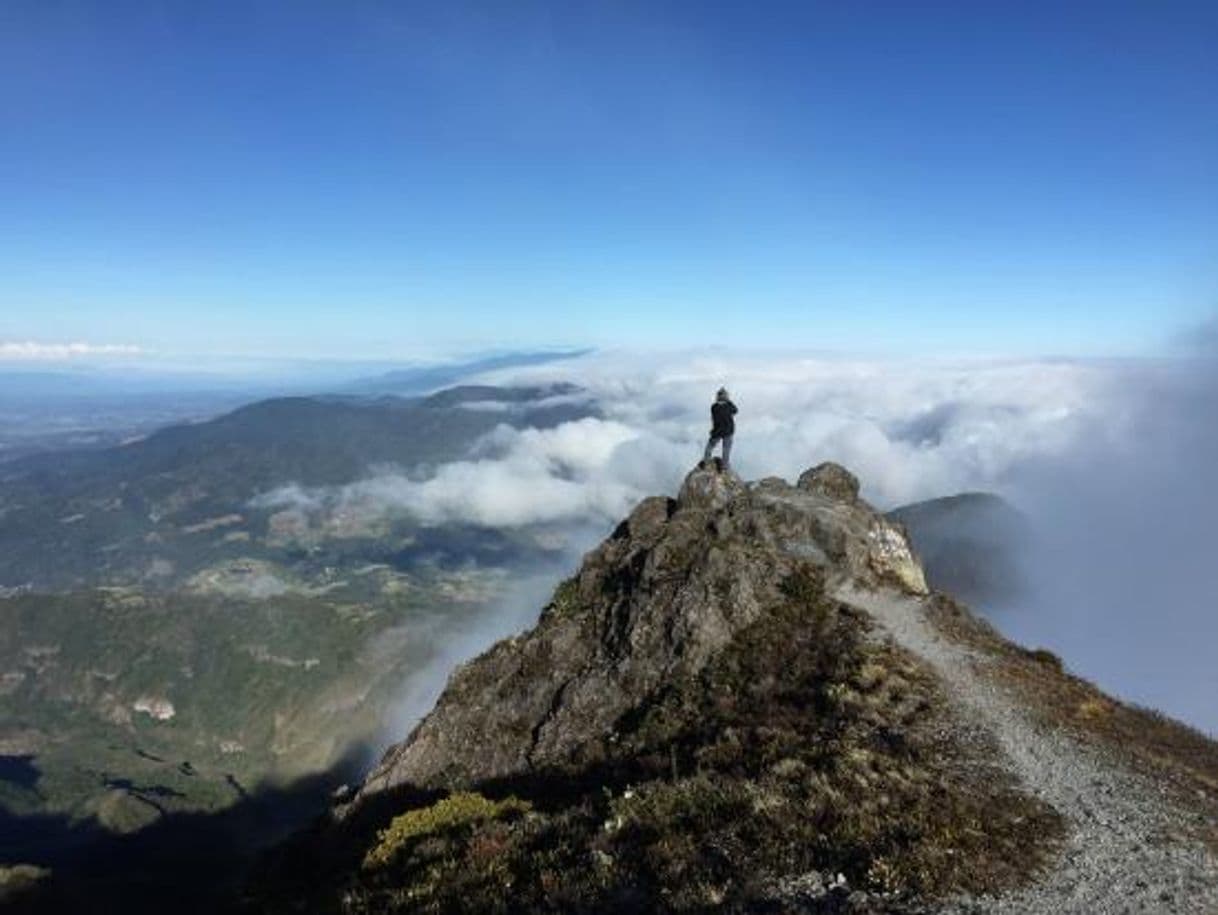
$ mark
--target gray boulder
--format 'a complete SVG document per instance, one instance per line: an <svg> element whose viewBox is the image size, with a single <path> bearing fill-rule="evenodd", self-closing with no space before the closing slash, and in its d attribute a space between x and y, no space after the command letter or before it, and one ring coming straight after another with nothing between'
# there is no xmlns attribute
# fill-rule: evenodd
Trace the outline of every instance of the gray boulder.
<svg viewBox="0 0 1218 915"><path fill-rule="evenodd" d="M825 497L832 500L852 504L858 500L860 485L856 476L840 465L832 462L826 462L804 472L799 478L797 484L799 488Z"/></svg>

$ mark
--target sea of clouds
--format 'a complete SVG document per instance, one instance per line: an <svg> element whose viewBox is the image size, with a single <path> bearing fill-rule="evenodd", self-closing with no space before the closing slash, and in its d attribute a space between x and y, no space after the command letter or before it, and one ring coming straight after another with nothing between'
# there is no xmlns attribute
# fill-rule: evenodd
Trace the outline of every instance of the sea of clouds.
<svg viewBox="0 0 1218 915"><path fill-rule="evenodd" d="M1111 365L1064 361L862 360L769 353L742 355L703 352L646 354L592 353L580 360L485 376L487 383L510 384L576 380L603 412L604 420L586 421L582 434L561 453L550 451L544 438L522 438L508 455L526 453L551 473L581 480L588 494L584 510L603 510L622 491L631 498L673 490L700 456L710 424L709 407L718 386L726 385L739 409L733 464L745 479L776 475L791 478L824 459L842 462L861 477L864 495L881 508L974 488L1002 488L1015 468L1034 457L1066 453L1111 413L1117 375ZM576 464L569 449L586 445L589 460Z"/></svg>
<svg viewBox="0 0 1218 915"><path fill-rule="evenodd" d="M1035 535L1022 564L1031 589L1025 602L990 615L1007 634L1022 642L1049 645L1076 671L1127 698L1165 711L1218 737L1218 535L1218 362L1205 355L1171 364L1125 368L1115 383L1121 399L1094 431L1060 454L1036 456L1016 468L1010 497L1033 520Z"/></svg>
<svg viewBox="0 0 1218 915"><path fill-rule="evenodd" d="M1012 470L1032 459L1066 453L1110 415L1115 373L1111 366L1072 362L924 361L867 361L768 354L737 356L702 353L635 354L609 352L541 366L490 373L476 380L499 385L538 385L574 381L599 414L549 429L515 429L505 423L479 443L466 459L438 466L422 476L410 468L385 468L344 487L309 490L288 486L262 496L259 505L331 511L405 513L425 523L467 523L498 527L587 523L614 524L644 495L675 492L683 476L699 460L709 427L709 406L719 385L727 385L739 410L733 464L746 479L774 475L792 478L822 460L840 461L861 476L864 495L881 507L977 488L1000 489L1009 484Z"/></svg>
<svg viewBox="0 0 1218 915"><path fill-rule="evenodd" d="M464 459L426 471L385 468L347 486L324 490L282 489L263 500L313 511L407 515L426 524L460 523L541 531L560 538L573 564L645 495L674 492L702 453L715 389L725 384L739 408L733 464L746 480L776 475L791 479L819 461L837 460L860 476L864 496L880 508L971 490L998 491L1027 513L1037 534L1023 561L1029 591L1018 607L983 608L1010 636L1058 651L1072 669L1135 701L1168 711L1212 732L1218 731L1218 668L1212 657L1218 641L1218 540L1212 533L1218 507L1218 375L1205 352L1175 360L854 359L785 353L597 352L573 360L484 374L478 382L511 385L575 382L598 414L546 430L499 427Z"/></svg>

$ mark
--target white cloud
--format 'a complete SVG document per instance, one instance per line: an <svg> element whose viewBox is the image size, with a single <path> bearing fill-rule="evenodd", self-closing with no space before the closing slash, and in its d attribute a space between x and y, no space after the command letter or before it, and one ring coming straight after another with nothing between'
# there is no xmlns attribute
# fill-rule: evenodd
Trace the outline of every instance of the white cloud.
<svg viewBox="0 0 1218 915"><path fill-rule="evenodd" d="M0 361L63 361L81 357L112 356L126 356L139 355L145 352L141 347L127 344L100 344L81 342L46 343L29 341L0 341Z"/></svg>
<svg viewBox="0 0 1218 915"><path fill-rule="evenodd" d="M1004 629L1019 638L1044 644L1059 652L1073 669L1139 702L1181 717L1218 736L1218 670L1213 661L1213 646L1218 644L1218 568L1213 561L1214 519L1218 513L1218 436L1212 420L1218 413L1218 374L1211 363L1179 363L1132 373L1106 424L1065 453L1031 462L1017 473L1015 498L1034 520L1039 535L1025 555L1029 597L998 618Z"/></svg>
<svg viewBox="0 0 1218 915"><path fill-rule="evenodd" d="M593 355L565 364L494 373L482 379L491 383L573 380L589 388L608 419L634 430L635 436L616 449L606 475L642 495L672 489L700 454L709 426L709 404L718 385L726 384L739 408L734 463L748 479L775 474L791 478L822 460L839 460L860 475L867 496L883 506L973 488L1002 488L1012 468L1030 458L1063 452L1107 415L1119 373L1110 366L1064 361L865 361L763 354L732 357L721 354L693 353L653 356L614 353Z"/></svg>
<svg viewBox="0 0 1218 915"><path fill-rule="evenodd" d="M517 429L504 424L478 442L467 459L442 465L422 477L414 470L390 467L344 487L309 490L290 485L258 498L258 506L292 508L313 517L376 518L406 514L425 524L468 523L499 527L557 524L613 524L639 499L655 493L673 493L700 456L709 428L709 403L720 383L729 386L740 409L733 463L747 479L779 474L790 479L822 460L838 460L860 475L866 495L882 507L967 489L1002 488L1012 469L1029 460L1061 453L1101 419L1114 371L1101 365L1064 362L966 362L860 361L761 354L735 357L703 352L656 357L634 354L594 354L564 363L496 372L481 379L493 383L535 384L571 380L583 385L603 414L547 429Z"/></svg>
<svg viewBox="0 0 1218 915"><path fill-rule="evenodd" d="M401 470L384 470L363 480L337 488L306 489L296 485L284 486L253 501L257 507L290 508L307 513L320 511L332 515L374 517L406 514L425 524L467 523L496 527L518 527L535 524L586 523L590 518L615 519L629 510L637 494L634 488L615 478L610 471L615 452L638 434L620 422L586 418L549 429L514 429L504 424L478 442L473 459L440 465L427 479L418 479Z"/></svg>
<svg viewBox="0 0 1218 915"><path fill-rule="evenodd" d="M1070 667L1121 694L1185 718L1212 733L1218 733L1218 717L1212 699L1218 684L1211 649L1218 631L1212 610L1218 600L1218 574L1211 559L1213 518L1218 511L1218 369L1213 359L1154 362L919 360L865 361L760 354L748 356L696 353L649 357L620 354L597 354L574 363L492 374L483 381L536 383L565 378L588 386L608 420L634 431L580 485L621 487L635 496L672 491L699 454L707 432L709 402L720 383L729 387L739 407L735 462L746 479L777 474L791 479L808 466L832 458L859 474L866 496L881 507L973 489L1001 491L1029 513L1039 537L1027 556L1028 597L996 618L1002 627L1027 643L1047 645L1061 653ZM1199 335L1199 345L1208 357L1217 349L1211 336Z"/></svg>

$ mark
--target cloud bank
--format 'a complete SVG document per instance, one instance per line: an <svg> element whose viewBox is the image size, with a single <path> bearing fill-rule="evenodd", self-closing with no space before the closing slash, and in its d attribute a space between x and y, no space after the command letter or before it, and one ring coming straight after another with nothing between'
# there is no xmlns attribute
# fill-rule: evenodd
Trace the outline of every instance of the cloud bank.
<svg viewBox="0 0 1218 915"><path fill-rule="evenodd" d="M854 469L864 481L864 494L882 507L968 488L1000 488L1013 469L1029 459L1064 452L1098 420L1097 407L1112 373L1103 368L1079 363L952 363L870 362L765 356L734 358L693 354L669 357L661 366L645 355L591 355L573 362L493 373L478 379L497 384L541 384L575 379L603 414L543 430L513 428L505 423L477 443L468 458L421 472L414 468L385 468L347 486L315 489L287 486L258 497L255 507L295 511L330 529L365 530L371 521L403 515L425 525L460 524L514 528L542 525L590 526L603 533L645 495L674 491L701 454L709 425L709 404L719 384L728 384L740 409L734 462L745 478L780 475L792 478L819 461L836 460Z"/></svg>
<svg viewBox="0 0 1218 915"><path fill-rule="evenodd" d="M403 515L425 525L460 524L515 528L537 525L612 525L644 496L674 491L700 456L709 427L709 404L721 383L729 386L740 410L733 462L746 479L777 475L793 478L813 464L832 459L851 467L863 480L864 494L881 508L967 489L1008 489L1016 469L1031 461L1067 453L1106 422L1120 393L1112 366L1078 362L858 361L766 355L731 357L705 353L671 354L663 358L619 353L590 355L564 363L489 373L475 380L504 385L540 385L575 380L602 414L547 429L517 429L505 423L478 442L466 459L430 468L384 468L346 486L310 489L289 485L259 496L254 507L289 510L314 518L370 521Z"/></svg>
<svg viewBox="0 0 1218 915"><path fill-rule="evenodd" d="M82 342L47 343L28 341L0 341L0 361L64 361L82 357L142 355L145 351L141 347L127 344L101 344Z"/></svg>
<svg viewBox="0 0 1218 915"><path fill-rule="evenodd" d="M1218 565L1214 557L1218 502L1218 363L1205 359L1129 373L1122 388L1125 397L1104 427L1065 453L1032 461L1018 471L1013 497L1032 517L1037 535L1024 563L1031 589L1027 600L996 617L1000 625L1017 639L1047 643L1080 672L1142 704L1164 710L1218 736L1218 667L1213 659L1218 641Z"/></svg>
<svg viewBox="0 0 1218 915"><path fill-rule="evenodd" d="M1032 517L1038 547L1027 559L1028 599L994 618L1013 637L1060 652L1071 668L1116 692L1218 732L1218 677L1209 646L1218 643L1218 567L1209 556L1218 497L1218 373L1209 359L1169 363L1050 360L859 360L760 353L737 355L704 351L666 354L596 353L569 362L489 373L475 379L483 383L535 385L571 380L583 386L602 414L547 430L500 428L479 442L467 459L430 469L386 469L348 486L321 490L282 489L262 497L261 504L323 517L410 517L423 525L461 523L549 532L573 557L592 546L643 496L674 492L702 452L714 390L726 384L740 409L734 463L746 479L778 474L789 479L822 460L840 461L861 476L864 495L881 509L970 489L1004 494Z"/></svg>
<svg viewBox="0 0 1218 915"><path fill-rule="evenodd" d="M444 464L422 479L403 469L386 469L346 486L308 489L293 485L277 489L254 499L254 507L296 511L312 519L357 518L367 521L403 515L425 525L464 524L501 528L585 522L598 518L606 521L623 515L637 499L637 490L613 475L612 462L616 451L638 435L623 423L586 418L549 429L517 429L503 424L479 442L470 459Z"/></svg>
<svg viewBox="0 0 1218 915"><path fill-rule="evenodd" d="M589 356L575 364L484 376L487 383L543 383L568 377L588 388L607 420L635 431L614 450L609 477L642 495L673 488L700 455L709 426L709 404L718 385L727 385L740 410L733 461L746 479L777 475L792 478L819 461L836 460L854 469L863 480L864 494L882 507L971 488L1005 488L1015 468L1033 458L1065 453L1107 421L1120 397L1120 370L1110 364L1062 361L897 360L869 361L763 354L733 356L702 353L673 354L663 357L611 353Z"/></svg>

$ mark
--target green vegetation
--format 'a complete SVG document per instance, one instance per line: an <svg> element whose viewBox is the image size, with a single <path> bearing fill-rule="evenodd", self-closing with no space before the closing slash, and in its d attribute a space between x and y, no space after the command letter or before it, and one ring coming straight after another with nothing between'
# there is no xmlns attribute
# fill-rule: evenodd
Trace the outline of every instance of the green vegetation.
<svg viewBox="0 0 1218 915"><path fill-rule="evenodd" d="M18 902L21 896L37 888L38 884L48 879L51 875L51 871L44 868L26 864L0 865L0 904L6 904Z"/></svg>
<svg viewBox="0 0 1218 915"><path fill-rule="evenodd" d="M573 615L579 612L580 607L578 579L573 577L565 580L556 587L549 605L545 608L545 612L561 616Z"/></svg>
<svg viewBox="0 0 1218 915"><path fill-rule="evenodd" d="M439 834L467 830L482 823L528 812L532 805L513 797L498 801L492 801L474 792L457 792L428 807L410 811L395 818L388 827L379 833L377 844L365 855L363 867L370 870L390 864L404 852L414 840Z"/></svg>
<svg viewBox="0 0 1218 915"><path fill-rule="evenodd" d="M14 815L64 813L75 819L92 817L120 832L172 811L221 809L239 801L242 791L325 769L352 746L376 733L386 708L408 673L432 656L434 621L460 618L472 608L435 595L421 606L427 587L364 605L290 594L255 602L210 595L150 595L123 588L55 595L28 594L0 601L0 732L10 756L30 757L37 784L20 784L0 774L0 809Z"/></svg>
<svg viewBox="0 0 1218 915"><path fill-rule="evenodd" d="M344 777L382 733L409 677L436 659L446 639L471 632L503 592L507 571L553 559L562 548L541 545L533 532L460 525L424 526L374 497L346 499L340 489L389 464L412 474L466 455L480 436L504 423L542 429L595 410L578 403L533 403L573 388L465 389L425 398L285 398L250 405L213 421L165 429L127 445L5 462L0 478L0 804L5 853L17 860L61 842L132 848L170 836L234 828L221 842L224 865L304 811L320 809L335 777ZM511 402L511 411L466 409L471 400ZM200 862L198 880L230 879ZM257 499L286 487L283 499ZM60 868L61 883L79 877Z"/></svg>
<svg viewBox="0 0 1218 915"><path fill-rule="evenodd" d="M1053 669L1059 673L1064 672L1064 666L1059 656L1047 649L1043 648L1026 650L1026 655L1030 660Z"/></svg>
<svg viewBox="0 0 1218 915"><path fill-rule="evenodd" d="M331 889L337 908L350 912L730 911L781 910L800 900L800 875L843 873L851 886L892 894L893 899L933 898L956 890L988 892L1026 880L1051 854L1063 828L1052 809L1024 795L974 748L968 758L942 737L947 707L935 681L909 654L869 637L867 620L825 596L818 573L808 568L784 583L785 600L744 631L700 674L669 684L621 723L607 756L589 764L492 785L402 814L366 843L364 865ZM528 817L499 815L522 812L530 802L534 809Z"/></svg>
<svg viewBox="0 0 1218 915"><path fill-rule="evenodd" d="M471 392L459 389L424 399L287 397L257 402L207 422L169 427L123 447L57 453L53 462L38 455L6 464L0 478L0 587L19 587L27 583L40 591L85 588L101 584L175 588L199 571L224 562L249 558L287 565L308 559L307 551L343 552L344 540L367 562L393 556L420 530L416 524L385 525L381 516L350 511L301 537L285 537L272 520L283 508L251 504L256 497L292 483L305 487L337 486L363 479L375 466L425 467L463 458L478 439L501 423L544 428L588 415L592 408L580 404L530 405L529 401L548 396L552 389L482 389L474 397L518 403L521 409L509 413L465 409L462 405ZM317 573L325 566L305 561L306 572Z"/></svg>

